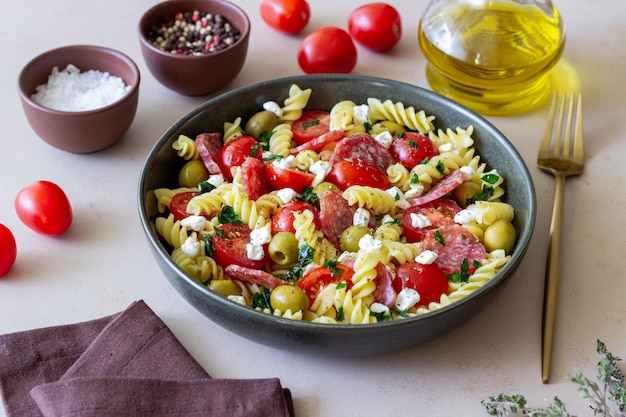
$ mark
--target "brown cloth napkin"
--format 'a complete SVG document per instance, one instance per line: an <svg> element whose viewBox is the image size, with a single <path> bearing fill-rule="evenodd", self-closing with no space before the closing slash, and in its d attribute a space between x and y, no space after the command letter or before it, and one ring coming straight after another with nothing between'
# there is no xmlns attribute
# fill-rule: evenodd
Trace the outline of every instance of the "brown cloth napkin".
<svg viewBox="0 0 626 417"><path fill-rule="evenodd" d="M183 417L214 416L219 417L293 417L294 413L290 391L282 387L278 378L237 380L233 379L212 379L189 354L166 326L143 301L137 301L124 311L101 319L69 325L51 327L0 336L0 391L8 417L56 417L60 416L103 417L115 416L126 417L152 416Z"/></svg>

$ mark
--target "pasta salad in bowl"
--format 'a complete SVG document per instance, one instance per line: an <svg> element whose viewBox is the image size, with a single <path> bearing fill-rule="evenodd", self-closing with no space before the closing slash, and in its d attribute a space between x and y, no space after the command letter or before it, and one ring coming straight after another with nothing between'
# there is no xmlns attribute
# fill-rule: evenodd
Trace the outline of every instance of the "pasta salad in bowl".
<svg viewBox="0 0 626 417"><path fill-rule="evenodd" d="M427 341L461 324L486 303L521 261L531 236L535 218L535 194L530 174L515 148L487 121L461 106L430 91L395 81L350 75L311 75L272 80L226 93L203 104L174 124L155 145L143 169L139 186L139 203L142 223L155 257L170 282L194 307L219 324L254 341L285 349L312 352L334 351L357 356L389 352Z"/></svg>

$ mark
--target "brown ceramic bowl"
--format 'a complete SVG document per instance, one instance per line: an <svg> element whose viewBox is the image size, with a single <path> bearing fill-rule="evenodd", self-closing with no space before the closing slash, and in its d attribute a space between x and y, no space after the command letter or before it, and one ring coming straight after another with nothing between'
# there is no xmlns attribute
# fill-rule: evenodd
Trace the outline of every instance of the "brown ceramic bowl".
<svg viewBox="0 0 626 417"><path fill-rule="evenodd" d="M250 22L245 12L240 8L229 1L223 0L168 0L154 6L143 15L139 24L139 36L141 49L146 65L154 77L164 86L181 94L192 96L206 95L221 89L225 87L235 79L243 67L247 53L250 29ZM159 24L164 20L181 12L191 12L195 10L220 15L238 29L241 35L240 39L232 45L217 52L199 55L188 55L176 54L159 49L151 44L147 38L150 29Z"/></svg>
<svg viewBox="0 0 626 417"><path fill-rule="evenodd" d="M24 67L19 76L18 89L24 111L30 124L39 137L52 146L65 151L79 154L95 152L107 148L122 138L133 122L138 103L140 73L135 63L127 56L121 52L104 47L87 45L74 45L54 49L37 56ZM131 88L124 96L112 104L92 110L82 111L64 111L52 109L39 104L31 98L39 85L46 84L54 67L63 70L71 63L82 71L94 70L109 73L122 79Z"/></svg>

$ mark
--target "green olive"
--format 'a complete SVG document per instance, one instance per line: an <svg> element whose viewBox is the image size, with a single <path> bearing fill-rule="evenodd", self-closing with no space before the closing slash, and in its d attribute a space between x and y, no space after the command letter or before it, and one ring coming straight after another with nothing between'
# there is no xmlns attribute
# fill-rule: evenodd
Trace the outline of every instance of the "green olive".
<svg viewBox="0 0 626 417"><path fill-rule="evenodd" d="M317 185L313 188L313 192L317 195L320 196L323 192L331 190L336 191L340 191L339 187L336 185L332 183L328 182L321 182L321 183Z"/></svg>
<svg viewBox="0 0 626 417"><path fill-rule="evenodd" d="M506 253L510 253L514 246L516 239L516 232L514 227L510 221L502 219L499 219L488 226L483 235L483 243L487 251L490 252L497 249L503 249Z"/></svg>
<svg viewBox="0 0 626 417"><path fill-rule="evenodd" d="M197 186L201 182L206 180L209 178L209 174L204 164L201 160L192 160L187 162L186 162L179 172L179 176L178 179L180 186L187 187L193 187Z"/></svg>
<svg viewBox="0 0 626 417"><path fill-rule="evenodd" d="M277 116L272 112L263 110L257 113L250 118L246 124L245 128L245 132L249 135L258 138L261 134L265 133L269 133L277 126L278 122Z"/></svg>
<svg viewBox="0 0 626 417"><path fill-rule="evenodd" d="M234 282L230 280L212 280L209 284L208 288L213 291L225 298L232 295L235 296L241 295L241 288Z"/></svg>
<svg viewBox="0 0 626 417"><path fill-rule="evenodd" d="M298 241L293 232L277 232L272 238L268 246L268 251L271 258L275 263L283 266L295 264L298 259Z"/></svg>
<svg viewBox="0 0 626 417"><path fill-rule="evenodd" d="M283 312L290 310L294 313L301 310L303 311L308 309L309 303L309 299L305 292L297 286L287 285L280 285L272 290L270 297L270 304L273 309L277 309Z"/></svg>
<svg viewBox="0 0 626 417"><path fill-rule="evenodd" d="M365 235L370 233L370 229L365 226L350 226L341 233L340 240L340 247L342 251L357 252L359 249L359 240Z"/></svg>
<svg viewBox="0 0 626 417"><path fill-rule="evenodd" d="M454 192L454 197L461 207L466 207L468 202L475 196L481 192L481 189L479 185L473 182L464 182L456 188Z"/></svg>

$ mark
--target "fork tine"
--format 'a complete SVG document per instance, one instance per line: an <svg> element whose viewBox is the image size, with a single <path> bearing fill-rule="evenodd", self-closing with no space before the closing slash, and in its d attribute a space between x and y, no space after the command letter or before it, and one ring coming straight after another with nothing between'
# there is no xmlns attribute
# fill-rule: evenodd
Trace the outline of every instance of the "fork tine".
<svg viewBox="0 0 626 417"><path fill-rule="evenodd" d="M571 140L571 131L574 109L574 101L575 95L571 94L569 98L567 107L565 107L565 103L567 94L563 94L562 106L561 111L561 115L563 115L567 108L567 115L565 127L565 132L563 138L563 145L562 158L570 158L570 146L572 142Z"/></svg>
<svg viewBox="0 0 626 417"><path fill-rule="evenodd" d="M577 96L576 117L576 121L574 145L573 158L575 162L582 165L584 158L584 151L583 128L582 105L582 94L578 93Z"/></svg>
<svg viewBox="0 0 626 417"><path fill-rule="evenodd" d="M539 154L541 158L548 158L551 153L552 145L552 134L554 129L554 125L556 109L558 100L558 93L555 93L552 102L549 112L548 116L548 120L546 126L541 142L540 147Z"/></svg>

